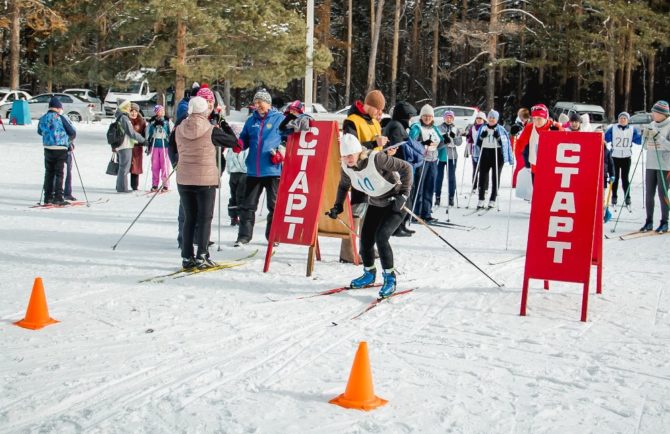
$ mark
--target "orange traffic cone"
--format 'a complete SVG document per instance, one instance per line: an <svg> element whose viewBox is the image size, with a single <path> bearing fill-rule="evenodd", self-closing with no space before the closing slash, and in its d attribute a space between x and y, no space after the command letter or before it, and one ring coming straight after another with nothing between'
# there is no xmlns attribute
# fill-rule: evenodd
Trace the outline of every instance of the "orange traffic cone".
<svg viewBox="0 0 670 434"><path fill-rule="evenodd" d="M34 283L30 299L25 318L22 320L15 323L17 325L21 327L35 330L40 329L48 325L59 322L57 320L50 318L47 305L42 279L41 277L36 277Z"/></svg>
<svg viewBox="0 0 670 434"><path fill-rule="evenodd" d="M360 342L353 364L348 383L344 394L340 395L328 402L344 407L352 409L371 410L386 404L388 401L374 395L372 377L366 342Z"/></svg>

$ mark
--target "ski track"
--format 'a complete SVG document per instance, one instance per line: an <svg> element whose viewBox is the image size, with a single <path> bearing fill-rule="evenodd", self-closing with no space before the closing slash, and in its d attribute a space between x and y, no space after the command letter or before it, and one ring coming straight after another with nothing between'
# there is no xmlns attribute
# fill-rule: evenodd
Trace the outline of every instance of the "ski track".
<svg viewBox="0 0 670 434"><path fill-rule="evenodd" d="M112 177L101 175L109 158L102 125L80 125L87 137L99 137L99 142L78 144L77 155L89 197L110 200L93 206L55 210L29 210L41 186L42 151L32 127L10 127L4 136L14 144L0 177L5 196L0 201L0 239L5 247L0 255L0 293L6 302L0 306L0 383L0 433L8 432L293 432L316 433L504 432L659 433L670 427L669 304L666 288L667 273L649 265L666 250L655 237L605 245L604 294L596 296L593 284L589 300L589 322L580 323L581 286L556 283L546 292L536 280L529 292L528 317L518 316L524 260L487 266L488 260L524 253L529 203L513 201L509 250L504 248L507 211L465 217L450 211L453 223L490 226L489 230L457 231L433 228L506 287L498 288L418 223L414 238L392 238L398 275L398 290L417 288L413 293L387 301L355 320L350 319L376 297L376 287L301 300L293 299L344 284L361 270L336 262L340 240L322 239L323 262L317 262L312 278L304 278L306 248L283 245L272 259L272 273L263 274L265 210L259 210L255 238L247 249L230 248L237 229L221 227L222 251L212 250L213 260L228 261L259 247L260 253L241 267L162 283L136 283L142 278L176 269L180 260L174 236L178 196L175 191L159 195L115 252L110 249L150 197L143 195L115 195ZM374 412L347 411L326 402L344 391L357 344L368 340L376 394L390 402ZM34 276L43 276L51 315L62 322L34 333L9 325L23 316ZM628 219L620 218L617 230L622 233L636 230L644 219L643 210L634 208ZM501 197L507 203L510 169L503 169ZM281 298L282 303L264 302L265 295ZM75 172L74 195L81 195ZM24 170L27 162L40 170Z"/></svg>

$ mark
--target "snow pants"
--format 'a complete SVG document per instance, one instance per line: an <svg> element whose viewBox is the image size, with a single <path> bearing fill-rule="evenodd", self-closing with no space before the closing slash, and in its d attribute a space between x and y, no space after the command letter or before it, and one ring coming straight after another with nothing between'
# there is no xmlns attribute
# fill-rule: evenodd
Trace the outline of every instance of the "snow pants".
<svg viewBox="0 0 670 434"><path fill-rule="evenodd" d="M193 257L194 251L194 240L197 225L197 240L209 240L211 232L211 224L213 217L217 186L200 186L178 185L179 194L184 213L183 237L181 250L182 258L189 258ZM198 256L208 254L208 242L199 242L197 252Z"/></svg>
<svg viewBox="0 0 670 434"><path fill-rule="evenodd" d="M128 176L130 169L132 153L132 149L123 149L121 150L117 150L118 161L119 165L116 184L116 192L128 192Z"/></svg>
<svg viewBox="0 0 670 434"><path fill-rule="evenodd" d="M624 195L628 190L630 181L629 178L629 173L631 165L631 157L623 158L613 158L614 166L614 176L615 178L612 187L612 199L613 203L617 202L619 181L621 178L623 190Z"/></svg>
<svg viewBox="0 0 670 434"><path fill-rule="evenodd" d="M243 202L239 209L239 221L238 240L250 241L253 236L253 230L255 222L255 216L262 191L265 189L266 193L266 202L268 213L265 234L266 239L269 239L270 232L279 183L279 176L257 177L252 177L247 175L245 186L245 197Z"/></svg>
<svg viewBox="0 0 670 434"><path fill-rule="evenodd" d="M375 258L375 246L376 244L382 268L386 270L394 268L394 263L393 252L389 241L391 236L400 225L404 218L404 214L394 211L392 206L380 207L369 205L362 226L360 238L360 253L365 267L370 267L374 266Z"/></svg>
<svg viewBox="0 0 670 434"><path fill-rule="evenodd" d="M237 173L230 173L229 179L230 197L228 204L228 214L231 219L239 216L239 209L245 198L246 180L246 173L239 172Z"/></svg>
<svg viewBox="0 0 670 434"><path fill-rule="evenodd" d="M44 149L44 154L45 174L43 186L44 192L44 199L51 199L53 197L58 201L63 199L63 171L67 158L68 151L66 149L60 150Z"/></svg>
<svg viewBox="0 0 670 434"><path fill-rule="evenodd" d="M665 171L653 169L646 169L645 184L646 189L645 193L646 215L646 223L652 223L653 219L655 200L654 195L655 197L656 192L660 202L661 214L661 223L668 223L669 206L668 203L669 199L666 194L662 177L665 178L665 186L668 187L670 171Z"/></svg>
<svg viewBox="0 0 670 434"><path fill-rule="evenodd" d="M489 182L489 178L492 178L491 183L491 190L490 201L495 201L497 197L498 185L504 163L502 151L502 148L483 148L480 156L479 175L479 200L484 200L486 191L488 188Z"/></svg>
<svg viewBox="0 0 670 434"><path fill-rule="evenodd" d="M152 150L151 158L152 170L152 187L157 187L162 184L164 188L169 188L169 181L168 177L171 166L170 160L168 156L168 152L166 148L154 147Z"/></svg>

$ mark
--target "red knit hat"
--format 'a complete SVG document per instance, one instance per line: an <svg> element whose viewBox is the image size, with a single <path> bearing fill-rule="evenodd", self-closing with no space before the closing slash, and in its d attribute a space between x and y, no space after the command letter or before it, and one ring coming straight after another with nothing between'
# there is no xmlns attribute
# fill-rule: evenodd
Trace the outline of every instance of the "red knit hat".
<svg viewBox="0 0 670 434"><path fill-rule="evenodd" d="M542 118L547 119L549 118L549 114L548 109L544 104L537 104L531 108L531 117L538 117Z"/></svg>
<svg viewBox="0 0 670 434"><path fill-rule="evenodd" d="M214 94L209 88L205 87L201 87L199 91L197 92L196 96L199 96L203 98L207 101L210 102L214 102L215 98Z"/></svg>

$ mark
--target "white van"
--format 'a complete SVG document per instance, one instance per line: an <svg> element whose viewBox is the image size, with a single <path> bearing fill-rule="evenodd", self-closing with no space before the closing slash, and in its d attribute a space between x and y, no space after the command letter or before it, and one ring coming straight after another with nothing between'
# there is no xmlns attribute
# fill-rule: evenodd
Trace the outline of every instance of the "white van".
<svg viewBox="0 0 670 434"><path fill-rule="evenodd" d="M562 113L569 117L573 113L578 113L579 115L588 114L593 131L604 131L609 124L605 111L602 106L596 105L572 102L559 101L554 106L552 113L554 120L557 120Z"/></svg>
<svg viewBox="0 0 670 434"><path fill-rule="evenodd" d="M157 93L151 90L148 81L145 77L144 72L138 71L134 71L127 74L119 84L114 86L109 89L104 101L103 107L106 115L113 115L117 108L117 103L118 99L123 99L133 101L147 101L153 98Z"/></svg>

